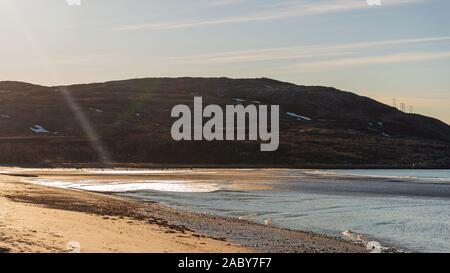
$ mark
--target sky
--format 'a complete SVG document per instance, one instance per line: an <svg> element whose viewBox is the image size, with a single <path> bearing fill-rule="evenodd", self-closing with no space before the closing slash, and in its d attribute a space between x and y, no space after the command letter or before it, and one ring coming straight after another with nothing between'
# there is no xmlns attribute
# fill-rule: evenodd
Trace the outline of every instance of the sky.
<svg viewBox="0 0 450 273"><path fill-rule="evenodd" d="M391 106L393 97L407 106L412 105L414 112L439 118L450 125L450 0L381 0L382 5L368 5L366 0L90 0L81 0L80 5L70 5L80 0L0 0L0 80L14 80L46 85L74 84L143 77L179 77L183 76L249 78L267 77L303 85L325 85L371 97Z"/></svg>

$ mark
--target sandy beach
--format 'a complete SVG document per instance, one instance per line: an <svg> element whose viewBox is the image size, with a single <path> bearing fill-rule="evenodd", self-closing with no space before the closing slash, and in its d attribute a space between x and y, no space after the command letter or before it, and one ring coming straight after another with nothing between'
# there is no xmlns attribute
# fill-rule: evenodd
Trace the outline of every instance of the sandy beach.
<svg viewBox="0 0 450 273"><path fill-rule="evenodd" d="M71 191L47 188L20 183L10 178L1 177L0 184L0 246L1 252L70 252L70 242L78 242L82 252L154 252L158 253L165 252L248 252L252 250L209 238L195 236L193 232L184 231L156 224L150 224L144 220L123 216L118 213L108 213L114 210L114 198L82 192ZM87 199L91 201L98 200L101 205L91 210L88 206L84 211L70 208L70 202L82 202ZM67 202L67 209L52 208L51 202ZM108 206L102 214L100 206ZM34 202L33 198L39 198L41 202Z"/></svg>
<svg viewBox="0 0 450 273"><path fill-rule="evenodd" d="M164 252L203 253L207 252L220 253L281 252L366 252L365 248L355 244L326 236L271 227L243 220L178 211L156 203L135 201L110 195L74 190L52 188L22 182L22 179L30 174L0 174L0 252L69 252L75 250L85 253L98 252L114 253L119 252L131 252L160 253Z"/></svg>

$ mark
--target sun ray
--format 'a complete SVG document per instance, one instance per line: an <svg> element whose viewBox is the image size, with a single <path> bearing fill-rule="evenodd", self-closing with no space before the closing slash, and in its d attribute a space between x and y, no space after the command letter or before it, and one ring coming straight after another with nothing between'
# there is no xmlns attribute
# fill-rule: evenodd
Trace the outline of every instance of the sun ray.
<svg viewBox="0 0 450 273"><path fill-rule="evenodd" d="M12 2L8 0L3 0L0 2L11 16L12 21L17 27L19 31L23 34L28 45L36 57L40 62L49 78L51 78L53 82L63 82L63 77L52 64L48 56L39 44L26 24ZM112 160L110 155L106 149L105 146L96 130L92 125L88 118L81 109L80 106L67 88L62 88L60 90L68 107L74 114L78 123L87 137L93 149L97 154L98 159L104 164L110 164Z"/></svg>

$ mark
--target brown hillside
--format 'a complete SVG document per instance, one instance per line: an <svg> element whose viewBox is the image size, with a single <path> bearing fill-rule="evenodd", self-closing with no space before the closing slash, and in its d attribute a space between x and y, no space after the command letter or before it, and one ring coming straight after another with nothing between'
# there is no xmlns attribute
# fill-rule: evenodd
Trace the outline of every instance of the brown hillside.
<svg viewBox="0 0 450 273"><path fill-rule="evenodd" d="M104 152L110 161L121 165L128 164L146 165L151 164L197 166L321 167L338 168L365 167L378 167L382 168L405 167L448 168L450 164L450 126L438 120L424 116L407 114L368 98L326 87L300 86L268 79L187 78L171 79L167 78L155 79L150 78L60 87L47 87L15 82L0 82L0 165L49 165L100 162L98 146L103 143ZM238 103L235 99L245 100L244 104L259 102L263 104L278 104L281 108L281 146L277 152L267 153L259 152L259 143L249 142L174 142L170 135L170 127L175 120L170 117L172 106L179 104L193 105L193 96L202 96L205 104L225 105ZM90 124L83 127L74 111L79 110ZM85 133L90 126L97 132L98 139L93 139ZM29 128L37 125L42 126L49 133L36 133ZM293 113L310 118L312 120L298 119L286 113ZM70 106L70 97L76 103Z"/></svg>

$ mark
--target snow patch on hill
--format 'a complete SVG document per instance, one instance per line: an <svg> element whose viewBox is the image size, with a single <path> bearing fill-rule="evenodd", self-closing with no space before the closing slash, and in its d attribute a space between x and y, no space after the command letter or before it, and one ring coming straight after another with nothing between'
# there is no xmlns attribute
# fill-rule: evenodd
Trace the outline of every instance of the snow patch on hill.
<svg viewBox="0 0 450 273"><path fill-rule="evenodd" d="M287 112L286 114L291 117L296 118L300 120L312 121L312 119L308 117L304 116L291 112Z"/></svg>

